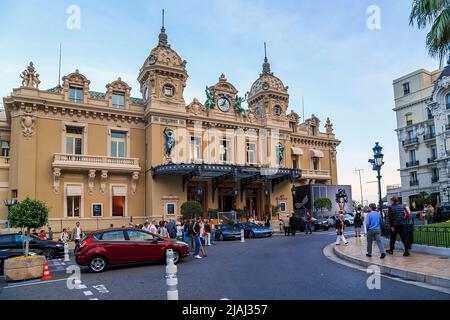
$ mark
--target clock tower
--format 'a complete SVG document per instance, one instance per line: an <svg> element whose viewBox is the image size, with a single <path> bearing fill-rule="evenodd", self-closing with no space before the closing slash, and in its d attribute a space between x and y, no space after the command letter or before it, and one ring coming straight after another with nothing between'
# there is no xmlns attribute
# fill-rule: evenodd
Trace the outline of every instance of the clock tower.
<svg viewBox="0 0 450 320"><path fill-rule="evenodd" d="M163 12L163 22L159 37L158 45L152 50L146 59L140 71L138 78L140 85L140 89L146 108L146 112L170 114L177 115L185 113L185 103L183 95L184 90L188 76L186 69L186 61L181 58L176 51L172 49L168 43L168 39L164 25L164 10Z"/></svg>

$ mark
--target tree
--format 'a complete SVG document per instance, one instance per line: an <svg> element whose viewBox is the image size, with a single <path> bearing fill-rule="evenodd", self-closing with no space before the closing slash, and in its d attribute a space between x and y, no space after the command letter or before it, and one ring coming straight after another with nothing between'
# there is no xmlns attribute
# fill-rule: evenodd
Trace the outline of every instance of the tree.
<svg viewBox="0 0 450 320"><path fill-rule="evenodd" d="M48 219L48 212L49 210L47 206L44 202L37 200L33 200L27 197L26 199L10 207L8 216L8 220L13 228L21 228L26 227L27 231L26 243L25 252L25 256L28 256L29 249L30 231L31 228L39 228L43 226L47 223Z"/></svg>
<svg viewBox="0 0 450 320"><path fill-rule="evenodd" d="M181 205L181 215L182 215L184 219L191 219L202 214L202 208L201 204L197 201L187 201Z"/></svg>
<svg viewBox="0 0 450 320"><path fill-rule="evenodd" d="M413 0L410 16L410 25L414 26L416 24L419 29L423 29L430 25L431 25L431 29L427 35L426 40L426 46L431 57L440 59L441 67L444 57L446 56L448 49L448 45L450 42L450 4L448 0Z"/></svg>
<svg viewBox="0 0 450 320"><path fill-rule="evenodd" d="M323 216L323 211L324 209L331 210L332 206L332 202L329 198L323 197L325 198L317 198L314 202L314 207L322 212L322 218Z"/></svg>

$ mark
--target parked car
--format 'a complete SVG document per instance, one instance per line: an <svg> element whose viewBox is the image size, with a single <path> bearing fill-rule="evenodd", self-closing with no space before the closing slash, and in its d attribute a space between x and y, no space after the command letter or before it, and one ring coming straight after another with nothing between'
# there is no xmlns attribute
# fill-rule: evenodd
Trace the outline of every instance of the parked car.
<svg viewBox="0 0 450 320"><path fill-rule="evenodd" d="M335 218L337 217L333 216L326 216L323 218L327 219L328 222L330 226L330 228L335 226L336 219Z"/></svg>
<svg viewBox="0 0 450 320"><path fill-rule="evenodd" d="M183 258L189 256L189 247L187 243L173 239L163 238L158 235L139 229L127 228L114 228L112 229L100 230L84 236L75 250L75 258L78 265L84 266L88 266L92 272L101 272L110 266L146 263L152 261L164 261L167 250L172 249L174 257L174 263L178 263Z"/></svg>
<svg viewBox="0 0 450 320"><path fill-rule="evenodd" d="M268 237L272 236L273 232L272 228L270 227L261 226L254 223L249 222L245 223L238 223L233 226L239 229L237 230L244 229L244 236L247 238L264 237Z"/></svg>
<svg viewBox="0 0 450 320"><path fill-rule="evenodd" d="M345 225L348 226L354 225L354 217L351 215L346 213L344 216ZM336 225L336 221L338 218L338 216L336 215L332 216L330 216L326 219L329 221L330 225L330 227L334 227Z"/></svg>
<svg viewBox="0 0 450 320"><path fill-rule="evenodd" d="M225 240L229 240L240 239L241 234L240 229L233 226L228 225L224 224L219 224L215 225L215 227L216 231L215 232L215 240L219 240L220 241Z"/></svg>
<svg viewBox="0 0 450 320"><path fill-rule="evenodd" d="M317 218L319 219L313 218L314 222L314 229L317 230L322 230L326 231L330 229L331 226L329 220L325 218Z"/></svg>
<svg viewBox="0 0 450 320"><path fill-rule="evenodd" d="M3 271L4 263L5 260L11 258L22 256L24 255L24 253L23 249L0 249L0 275L3 275ZM42 250L29 250L29 256L40 255L42 254Z"/></svg>
<svg viewBox="0 0 450 320"><path fill-rule="evenodd" d="M32 249L42 250L42 254L49 260L64 255L64 246L63 242L53 241L47 240L43 240L36 236L30 234L29 248ZM15 234L4 234L0 235L0 249L23 249L25 245L26 238L27 237L19 233Z"/></svg>

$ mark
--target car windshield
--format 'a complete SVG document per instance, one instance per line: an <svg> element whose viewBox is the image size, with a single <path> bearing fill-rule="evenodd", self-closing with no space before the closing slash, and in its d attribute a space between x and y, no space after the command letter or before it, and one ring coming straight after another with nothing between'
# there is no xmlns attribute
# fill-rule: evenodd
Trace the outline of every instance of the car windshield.
<svg viewBox="0 0 450 320"><path fill-rule="evenodd" d="M256 224L252 223L247 223L247 226L251 228L259 228L260 226Z"/></svg>

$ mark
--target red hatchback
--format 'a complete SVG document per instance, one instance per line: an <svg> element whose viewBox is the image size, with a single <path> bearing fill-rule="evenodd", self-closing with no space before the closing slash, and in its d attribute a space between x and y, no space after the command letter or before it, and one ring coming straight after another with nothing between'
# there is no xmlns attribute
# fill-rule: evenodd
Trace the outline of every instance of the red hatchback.
<svg viewBox="0 0 450 320"><path fill-rule="evenodd" d="M75 249L75 256L77 264L83 266L88 266L91 271L96 272L103 272L108 266L143 263L153 261L164 261L167 249L172 249L174 254L174 263L179 262L181 258L189 256L189 249L188 244L176 240L164 238L139 229L128 229L119 228L115 229L100 230L86 235Z"/></svg>

